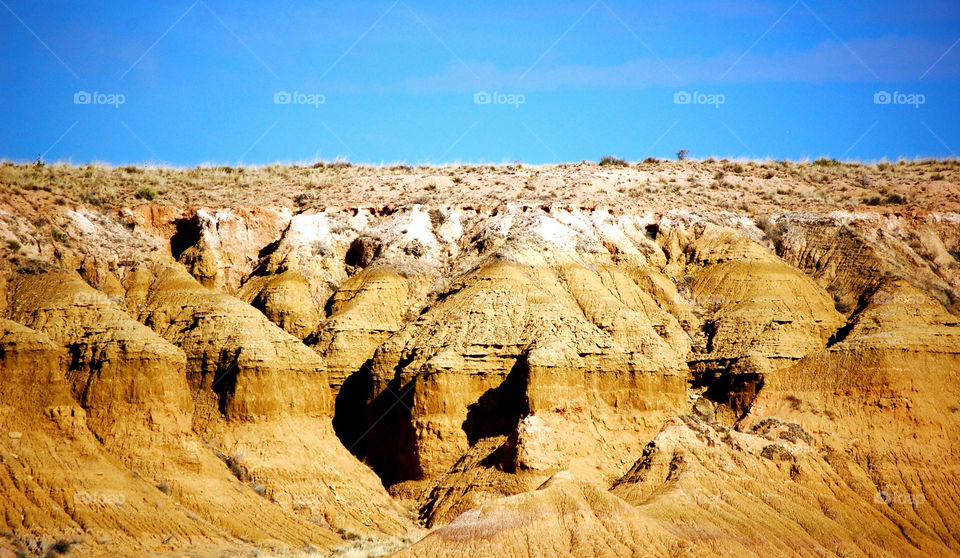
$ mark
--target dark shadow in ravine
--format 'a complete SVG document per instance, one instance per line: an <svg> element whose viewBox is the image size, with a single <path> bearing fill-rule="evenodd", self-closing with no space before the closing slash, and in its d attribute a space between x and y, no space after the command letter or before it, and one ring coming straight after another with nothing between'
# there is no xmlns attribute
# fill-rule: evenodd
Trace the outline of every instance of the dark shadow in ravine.
<svg viewBox="0 0 960 558"><path fill-rule="evenodd" d="M528 367L525 358L519 358L500 385L487 391L474 403L468 406L467 417L462 426L471 446L482 438L508 434L514 430L521 419L529 413L529 404L526 391L529 375Z"/></svg>

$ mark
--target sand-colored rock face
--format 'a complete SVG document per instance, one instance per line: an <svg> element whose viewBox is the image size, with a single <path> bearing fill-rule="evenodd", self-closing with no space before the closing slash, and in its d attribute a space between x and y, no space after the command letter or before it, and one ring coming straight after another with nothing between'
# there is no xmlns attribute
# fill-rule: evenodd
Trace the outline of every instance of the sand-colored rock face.
<svg viewBox="0 0 960 558"><path fill-rule="evenodd" d="M542 557L564 555L641 556L702 555L689 553L691 546L675 536L653 519L645 516L626 502L598 486L576 481L567 473L559 473L535 490L485 504L464 513L448 524L438 529L413 546L401 552L398 556L431 556L500 555Z"/></svg>
<svg viewBox="0 0 960 558"><path fill-rule="evenodd" d="M154 264L155 273L145 268L131 274L128 281L127 307L138 309L140 319L186 353L189 384L194 394L194 428L242 479L252 481L266 497L279 504L287 503L294 511L319 524L350 532L399 533L406 528L400 508L388 498L378 478L340 445L331 427L332 405L328 380L320 356L280 329L253 308L232 297L203 288L179 266L160 261Z"/></svg>
<svg viewBox="0 0 960 558"><path fill-rule="evenodd" d="M250 210L198 210L190 217L177 220L178 234L171 238L170 248L174 256L205 286L235 292L243 281L253 270L258 258L260 248L276 240L291 217L288 211L258 208Z"/></svg>
<svg viewBox="0 0 960 558"><path fill-rule="evenodd" d="M951 213L810 211L753 216L694 203L605 205L538 200L317 205L306 192L296 203L233 207L199 192L197 206L145 205L106 211L55 196L53 189L0 192L0 234L32 239L0 261L0 554L23 547L38 554L56 539L76 540L75 555L222 555L344 552L420 556L466 555L755 556L954 556L960 553L960 328L956 303L960 298L960 218ZM630 190L631 170L605 169L590 180ZM399 170L388 178L404 189L422 184ZM382 194L376 176L353 177Z"/></svg>
<svg viewBox="0 0 960 558"><path fill-rule="evenodd" d="M774 361L776 367L800 358L810 352L824 347L827 341L845 321L834 308L834 302L827 292L812 280L759 245L744 238L732 230L708 225L686 248L690 260L686 271L692 273L691 297L712 311L708 320L708 340L703 359L718 361L733 361L752 354L758 354Z"/></svg>
<svg viewBox="0 0 960 558"><path fill-rule="evenodd" d="M332 530L309 520L319 514L326 514L325 524L352 531L395 533L403 527L398 512L388 512L390 503L375 477L345 452L328 449L334 438L328 419L292 418L281 425L262 426L255 436L262 441L276 436L303 460L323 459L327 475L310 475L308 466L298 464L307 482L297 482L279 470L283 485L271 477L279 473L266 465L258 469L258 458L245 459L242 435L220 447L191 429L195 400L187 386L187 362L182 351L130 317L110 299L69 273L51 273L14 282L8 287L14 302L10 308L11 316L49 332L67 351L67 377L72 380L73 392L83 408L80 421L95 434L105 450L152 486L160 487L176 501L233 539L268 545L335 547L341 540ZM383 505L387 510L369 514L354 509L358 505ZM336 498L351 497L352 504L334 505ZM292 440L286 430L310 432Z"/></svg>
<svg viewBox="0 0 960 558"><path fill-rule="evenodd" d="M403 421L386 420L368 435L371 458L382 463L389 459L398 480L427 478L445 471L478 439L510 433L526 415L579 409L587 412L597 404L637 415L631 418L642 423L641 415L679 409L685 397L684 359L655 331L648 316L621 303L594 273L588 280L586 268L569 268L559 271L577 277L578 286L566 289L557 270L494 260L462 278L440 302L409 327L382 346L373 360L374 393L370 411L375 415L387 409ZM530 442L558 446L550 466L561 465L569 456L559 449L566 443L558 433L553 440ZM409 455L409 462L397 462L396 455ZM674 320L675 335L684 335Z"/></svg>
<svg viewBox="0 0 960 558"><path fill-rule="evenodd" d="M956 295L960 280L960 260L950 254L956 252L956 216L931 215L918 220L884 219L866 215L858 218L829 219L808 217L792 221L781 242L783 259L813 276L820 283L830 288L847 307L854 310L862 297L875 289L886 275L902 277L921 287L930 296L955 311L960 300Z"/></svg>
<svg viewBox="0 0 960 558"><path fill-rule="evenodd" d="M7 314L16 321L42 332L68 350L70 362L67 374L77 401L88 410L88 425L100 438L129 445L129 429L139 429L144 423L153 424L158 428L178 430L189 424L190 402L184 375L185 359L183 352L128 316L109 296L88 286L79 276L65 271L19 278L8 286L8 293L12 300Z"/></svg>
<svg viewBox="0 0 960 558"><path fill-rule="evenodd" d="M708 223L673 228L659 233L657 238L668 257L665 268L678 278L698 315L686 324L699 324L701 331L693 334L692 354L689 360L694 389L694 410L700 417L732 424L747 411L769 372L790 365L811 352L822 349L844 324L844 318L835 308L835 302L824 288L760 244L731 228Z"/></svg>
<svg viewBox="0 0 960 558"><path fill-rule="evenodd" d="M646 446L638 462L609 490L573 480L569 473L559 473L537 489L515 496L489 501L463 513L402 553L407 556L435 556L496 553L518 556L576 555L595 553L613 556L697 556L842 555L950 556L956 552L957 544L943 525L925 524L916 514L908 524L902 519L927 505L934 516L944 513L942 495L928 501L923 492L902 493L874 488L867 469L859 469L834 454L823 458L817 448L819 441L798 424L768 418L744 433L687 416L666 422L662 431Z"/></svg>
<svg viewBox="0 0 960 558"><path fill-rule="evenodd" d="M87 549L96 547L115 552L145 553L150 549L161 551L168 543L181 544L191 540L196 544L217 542L222 546L230 545L230 540L211 524L191 514L147 480L138 477L110 456L87 426L87 415L71 394L71 385L60 370L69 359L65 351L42 334L7 320L0 320L0 422L3 426L0 442L0 473L3 489L0 505L3 531L17 534L0 542L0 552L42 552L57 539L82 542Z"/></svg>
<svg viewBox="0 0 960 558"><path fill-rule="evenodd" d="M316 416L331 411L331 406L322 359L293 338L266 320L260 312L232 297L206 289L177 265L158 264L156 274L146 269L137 270L128 277L127 306L140 320L169 341L181 347L187 356L191 389L198 394L199 414L210 414L215 410L235 419L252 419L298 413ZM297 377L296 381L283 381L290 376Z"/></svg>
<svg viewBox="0 0 960 558"><path fill-rule="evenodd" d="M958 413L960 362L958 319L930 296L901 280L883 280L839 340L829 348L809 355L793 366L773 374L745 423L754 424L764 416L777 415L802 424L818 435L842 479L863 484L874 492L885 525L892 523L907 530L919 551L908 549L915 555L956 555L960 546L953 535L960 520L952 510L960 495L955 480L960 470L957 451L960 446L960 417ZM876 543L894 554L903 554L888 535L885 543Z"/></svg>
<svg viewBox="0 0 960 558"><path fill-rule="evenodd" d="M652 442L630 472L617 482L611 491L637 507L645 514L709 556L743 555L752 556L817 554L830 555L895 555L900 556L949 555L952 544L945 544L925 529L910 529L909 543L898 530L902 527L870 481L868 469L849 469L832 455L823 456L817 435L808 433L801 425L769 418L745 432L729 430L690 417L670 422Z"/></svg>
<svg viewBox="0 0 960 558"><path fill-rule="evenodd" d="M304 339L316 332L323 318L316 302L311 293L310 283L303 274L292 269L281 273L265 277L255 277L246 283L237 296L262 312L271 321L287 332L300 339Z"/></svg>
<svg viewBox="0 0 960 558"><path fill-rule="evenodd" d="M376 349L392 335L402 329L409 296L409 286L406 278L389 268L374 267L363 270L344 282L331 297L329 303L330 315L317 330L315 338L307 341L319 352L323 353L332 385L337 391L349 375L360 370L363 365L372 358Z"/></svg>

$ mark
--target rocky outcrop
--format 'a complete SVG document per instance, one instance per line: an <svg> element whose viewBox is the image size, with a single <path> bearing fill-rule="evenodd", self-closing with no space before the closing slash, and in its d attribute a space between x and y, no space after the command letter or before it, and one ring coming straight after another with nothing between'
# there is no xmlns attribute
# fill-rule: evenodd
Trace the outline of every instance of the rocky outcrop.
<svg viewBox="0 0 960 558"><path fill-rule="evenodd" d="M340 538L312 523L290 516L256 492L252 484L244 484L192 429L193 399L187 385L185 353L130 317L110 298L85 284L75 273L55 272L42 275L16 278L8 287L12 300L9 315L50 335L67 352L66 371L74 396L83 408L83 419L105 451L121 461L130 471L161 489L181 505L230 537L255 543L284 545L295 548L305 545L336 546Z"/></svg>
<svg viewBox="0 0 960 558"><path fill-rule="evenodd" d="M279 416L292 412L319 416L332 410L322 360L298 341L272 324L253 308L232 297L206 289L177 265L158 263L155 273L145 267L131 273L127 280L126 306L142 322L185 351L190 389L197 396L198 420L221 413L231 419L253 419Z"/></svg>
<svg viewBox="0 0 960 558"><path fill-rule="evenodd" d="M960 497L956 483L960 427L958 381L960 361L958 317L947 312L937 300L902 280L884 280L829 348L808 355L793 366L774 373L742 424L751 425L771 415L802 423L821 437L839 476L849 483L859 482L876 495L879 510L892 523L911 532L910 539L928 555L954 555L960 546L954 534L960 521L953 505Z"/></svg>
<svg viewBox="0 0 960 558"><path fill-rule="evenodd" d="M324 356L332 386L336 391L350 375L359 370L372 358L377 348L403 327L409 300L409 288L407 280L393 269L378 266L362 270L345 281L329 299L330 315L317 330L316 336L307 342Z"/></svg>
<svg viewBox="0 0 960 558"><path fill-rule="evenodd" d="M131 439L131 429L139 430L145 424L154 424L157 430L181 430L189 424L190 402L184 375L185 358L180 350L128 316L110 296L90 287L76 274L68 272L52 272L43 274L17 277L8 284L8 296L12 299L7 312L10 318L42 332L67 350L70 358L67 374L77 401L87 409L87 420L91 430L101 439L115 443L138 445Z"/></svg>
<svg viewBox="0 0 960 558"><path fill-rule="evenodd" d="M880 219L876 216L862 214L831 217L804 215L787 215L783 220L785 230L778 249L786 261L808 273L832 292L847 313L855 309L863 296L872 292L885 276L902 277L921 287L929 295L956 312L960 303L960 259L953 254L960 254L956 245L958 218L954 215L934 215L908 220L897 218Z"/></svg>
<svg viewBox="0 0 960 558"><path fill-rule="evenodd" d="M262 311L269 319L291 334L301 339L315 336L321 323L328 315L327 303L334 290L347 279L348 252L359 228L366 224L366 213L325 211L317 213L304 213L293 216L288 222L280 238L269 246L265 246L254 273L247 277L237 296Z"/></svg>
<svg viewBox="0 0 960 558"><path fill-rule="evenodd" d="M206 287L229 292L236 292L243 280L254 270L261 249L278 239L283 229L290 220L290 213L286 210L259 208L251 210L241 209L197 210L189 217L184 216L174 221L178 231L170 240L170 253L179 261Z"/></svg>
<svg viewBox="0 0 960 558"><path fill-rule="evenodd" d="M0 472L3 496L0 500L0 520L5 536L0 542L0 551L43 553L58 539L81 550L96 548L113 553L134 551L162 553L174 546L214 544L223 547L242 547L243 543L183 507L151 482L122 466L106 452L87 426L87 413L72 395L72 387L60 369L72 360L63 348L40 333L8 320L0 320Z"/></svg>
<svg viewBox="0 0 960 558"><path fill-rule="evenodd" d="M127 280L127 305L143 322L186 353L188 383L194 396L193 427L239 477L257 487L266 498L286 505L294 512L318 524L347 532L399 534L409 528L401 509L391 501L374 473L355 459L338 441L331 426L332 406L328 380L320 356L277 327L255 309L230 296L204 288L181 267L161 260L131 273Z"/></svg>
<svg viewBox="0 0 960 558"><path fill-rule="evenodd" d="M639 548L653 556L674 555L691 556L848 555L947 556L953 554L956 542L944 538L935 526L903 521L904 508L920 508L928 503L922 494L904 494L875 489L867 470L852 471L829 450L818 448L820 441L800 424L768 418L743 432L687 416L667 421L630 470L609 489L585 483L566 472L559 472L537 489L507 498L491 499L460 515L399 555L408 556L435 556L496 552L518 556L573 555L601 551L607 555L635 556ZM607 521L618 518L615 528Z"/></svg>
<svg viewBox="0 0 960 558"><path fill-rule="evenodd" d="M494 260L458 280L436 305L378 350L373 363L374 388L370 411L371 421L382 412L386 418L367 435L368 453L374 464L395 480L424 479L443 473L483 437L513 434L513 469L534 467L546 470L578 461L591 478L624 466L611 451L611 460L595 460L601 448L626 444L619 449L628 452L637 429L654 428L660 417L681 407L685 398L685 366L681 356L655 331L647 315L622 303L595 274L592 283L580 277L581 286L566 288L557 270ZM551 425L543 429L518 429L522 420ZM593 422L581 436L567 429L577 423L579 430ZM619 309L611 316L602 314L602 305ZM565 273L584 275L587 270L567 267ZM675 320L673 334L684 335Z"/></svg>
<svg viewBox="0 0 960 558"><path fill-rule="evenodd" d="M666 268L678 278L695 306L702 311L704 344L696 347L689 364L693 378L695 412L702 417L731 424L749 410L751 402L763 385L766 373L792 364L807 354L824 348L829 340L844 324L844 317L834 309L834 300L822 287L756 242L730 228L707 223L688 228L681 226L660 233L658 238L669 258Z"/></svg>
<svg viewBox="0 0 960 558"><path fill-rule="evenodd" d="M803 424L769 418L756 424L749 432L739 432L690 417L669 421L660 434L651 442L630 472L617 482L612 491L681 538L712 556L743 555L751 556L823 554L846 555L892 554L900 556L949 555L948 547L925 529L911 529L906 536L899 530L904 527L882 500L882 495L870 484L867 470L849 471L829 450L819 446L819 436L809 433Z"/></svg>

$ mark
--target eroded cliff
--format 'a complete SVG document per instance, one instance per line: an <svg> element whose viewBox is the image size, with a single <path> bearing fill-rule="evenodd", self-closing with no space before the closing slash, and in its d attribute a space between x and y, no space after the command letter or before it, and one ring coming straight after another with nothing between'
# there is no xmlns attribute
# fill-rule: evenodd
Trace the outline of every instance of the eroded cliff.
<svg viewBox="0 0 960 558"><path fill-rule="evenodd" d="M3 379L0 406L5 548L39 552L58 539L70 541L76 553L207 554L217 550L387 552L419 540L402 553L419 556L505 553L524 556L571 555L953 555L960 551L960 458L960 317L960 215L928 208L749 212L697 206L692 200L627 204L517 200L505 202L393 201L379 205L302 203L169 205L142 201L110 208L91 206L57 188L30 190L12 184L2 195L0 232L7 235L0 306ZM632 180L630 171L597 170L592 181Z"/></svg>

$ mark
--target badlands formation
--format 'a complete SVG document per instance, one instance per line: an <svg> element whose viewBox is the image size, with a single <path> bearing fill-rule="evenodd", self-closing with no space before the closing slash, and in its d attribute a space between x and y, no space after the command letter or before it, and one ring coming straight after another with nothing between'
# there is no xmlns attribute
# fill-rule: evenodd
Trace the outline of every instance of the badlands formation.
<svg viewBox="0 0 960 558"><path fill-rule="evenodd" d="M960 169L955 161L860 164L649 160L639 164L469 167L355 167L346 164L192 169L0 164L0 556L372 556L393 553L403 556L957 556L960 551Z"/></svg>

